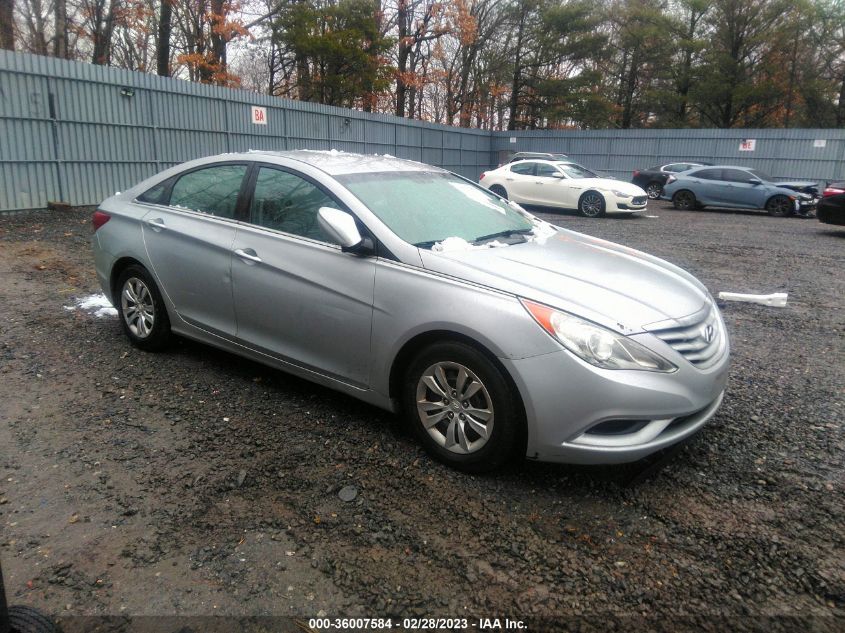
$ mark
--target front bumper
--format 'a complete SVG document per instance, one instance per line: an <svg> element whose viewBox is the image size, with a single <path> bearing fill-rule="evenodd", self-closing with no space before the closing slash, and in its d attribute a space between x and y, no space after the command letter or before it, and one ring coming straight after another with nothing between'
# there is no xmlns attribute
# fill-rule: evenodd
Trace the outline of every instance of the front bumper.
<svg viewBox="0 0 845 633"><path fill-rule="evenodd" d="M648 199L647 195L633 197L620 198L612 194L605 194L606 212L620 212L635 213L646 209Z"/></svg>
<svg viewBox="0 0 845 633"><path fill-rule="evenodd" d="M519 360L502 360L519 388L525 406L528 428L527 457L535 460L579 464L609 464L635 461L693 435L714 416L722 400L728 376L729 352L727 347L717 363L705 370L700 369L681 358L668 358L678 366L678 370L670 374L642 371L601 369L581 361L566 350ZM632 431L601 435L599 428L631 424Z"/></svg>

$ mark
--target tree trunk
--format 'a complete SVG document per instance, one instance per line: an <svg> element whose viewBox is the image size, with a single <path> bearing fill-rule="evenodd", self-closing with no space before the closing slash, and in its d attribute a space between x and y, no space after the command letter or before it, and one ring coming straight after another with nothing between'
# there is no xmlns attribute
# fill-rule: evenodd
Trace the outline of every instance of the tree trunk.
<svg viewBox="0 0 845 633"><path fill-rule="evenodd" d="M14 0L0 0L0 49L15 50L13 20L13 16Z"/></svg>
<svg viewBox="0 0 845 633"><path fill-rule="evenodd" d="M161 0L161 4L159 17L157 55L157 74L161 76L170 77L170 51L172 20L172 7L171 0Z"/></svg>
<svg viewBox="0 0 845 633"><path fill-rule="evenodd" d="M527 9L523 4L517 36L511 91L509 113L508 130L515 130L516 128L518 106L521 87L521 64L522 46Z"/></svg>
<svg viewBox="0 0 845 633"><path fill-rule="evenodd" d="M842 82L839 94L838 102L838 106L836 116L836 127L845 127L845 76L843 76Z"/></svg>
<svg viewBox="0 0 845 633"><path fill-rule="evenodd" d="M212 25L211 32L211 63L217 73L225 73L227 69L227 59L226 50L227 42L224 36L220 30L225 22L226 18L226 14L224 8L224 0L211 0Z"/></svg>
<svg viewBox="0 0 845 633"><path fill-rule="evenodd" d="M67 9L66 0L55 0L55 27L54 56L60 58L68 58L67 37L68 26L67 21Z"/></svg>
<svg viewBox="0 0 845 633"><path fill-rule="evenodd" d="M92 63L98 65L107 65L110 63L111 47L111 42L114 29L115 11L119 9L118 4L118 0L112 0L109 6L108 12L103 19L101 11L96 17L94 36L94 48L92 56ZM100 5L100 12L104 5Z"/></svg>
<svg viewBox="0 0 845 633"><path fill-rule="evenodd" d="M399 117L405 117L406 98L407 86L405 80L405 76L411 45L407 40L409 31L407 5L407 0L399 0L397 9L398 42L397 65L396 101L395 115Z"/></svg>

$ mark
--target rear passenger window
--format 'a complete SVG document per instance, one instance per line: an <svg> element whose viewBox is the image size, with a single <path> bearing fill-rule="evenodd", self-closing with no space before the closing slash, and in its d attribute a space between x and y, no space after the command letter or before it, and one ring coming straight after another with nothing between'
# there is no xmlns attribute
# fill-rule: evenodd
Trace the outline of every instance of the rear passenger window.
<svg viewBox="0 0 845 633"><path fill-rule="evenodd" d="M258 173L250 210L251 223L264 227L324 242L334 243L321 229L318 222L318 212L321 207L327 206L337 208L337 203L314 184L294 174L276 169L261 167Z"/></svg>
<svg viewBox="0 0 845 633"><path fill-rule="evenodd" d="M183 208L206 213L219 217L234 219L236 211L237 202L243 179L247 170L246 165L219 165L189 172L178 179L173 186L169 202L170 206Z"/></svg>
<svg viewBox="0 0 845 633"><path fill-rule="evenodd" d="M519 162L511 165L510 171L522 175L533 175L534 171L534 162Z"/></svg>
<svg viewBox="0 0 845 633"><path fill-rule="evenodd" d="M690 174L691 177L709 180L720 180L722 179L721 175L722 169L704 169Z"/></svg>

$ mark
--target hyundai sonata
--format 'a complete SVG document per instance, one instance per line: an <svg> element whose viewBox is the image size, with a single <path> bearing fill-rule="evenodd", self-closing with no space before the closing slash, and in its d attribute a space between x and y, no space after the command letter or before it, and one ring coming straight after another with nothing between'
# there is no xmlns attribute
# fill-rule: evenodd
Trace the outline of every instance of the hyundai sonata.
<svg viewBox="0 0 845 633"><path fill-rule="evenodd" d="M636 460L694 434L714 415L722 399L729 365L728 341L721 315L707 289L683 269L638 251L548 224L479 186L442 169L397 158L304 150L231 154L197 160L170 169L104 201L94 215L93 246L98 279L117 308L128 340L144 350L161 350L171 334L179 334L276 367L405 416L417 437L432 455L457 468L477 471L495 468L516 454L539 460L579 463L615 463Z"/></svg>

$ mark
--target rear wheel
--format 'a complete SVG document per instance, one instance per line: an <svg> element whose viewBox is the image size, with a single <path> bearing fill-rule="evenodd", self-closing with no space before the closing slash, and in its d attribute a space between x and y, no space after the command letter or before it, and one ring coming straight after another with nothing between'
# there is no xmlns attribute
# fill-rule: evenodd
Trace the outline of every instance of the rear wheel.
<svg viewBox="0 0 845 633"><path fill-rule="evenodd" d="M786 195L776 195L768 200L765 207L769 215L776 217L785 217L791 215L794 210L793 203Z"/></svg>
<svg viewBox="0 0 845 633"><path fill-rule="evenodd" d="M495 194L506 200L508 199L507 191L500 185L494 185L490 187L490 191Z"/></svg>
<svg viewBox="0 0 845 633"><path fill-rule="evenodd" d="M592 218L599 217L605 213L605 201L602 195L594 191L588 191L583 194L579 200L578 205L578 210L581 215Z"/></svg>
<svg viewBox="0 0 845 633"><path fill-rule="evenodd" d="M133 265L124 270L119 277L116 287L119 291L117 306L124 331L132 344L147 351L157 351L166 346L170 336L170 323L163 299L153 279L146 269L138 265Z"/></svg>
<svg viewBox="0 0 845 633"><path fill-rule="evenodd" d="M663 192L663 187L659 182L653 181L646 186L645 190L650 200L651 199L659 199Z"/></svg>
<svg viewBox="0 0 845 633"><path fill-rule="evenodd" d="M672 199L673 205L675 209L684 210L691 210L696 208L698 203L694 194L688 190L682 190L675 193Z"/></svg>
<svg viewBox="0 0 845 633"><path fill-rule="evenodd" d="M421 443L432 456L457 469L470 472L481 472L495 469L510 459L519 443L522 419L520 406L512 388L502 372L483 354L471 346L456 342L445 342L432 345L421 352L410 365L407 372L403 394L404 410L413 431Z"/></svg>

